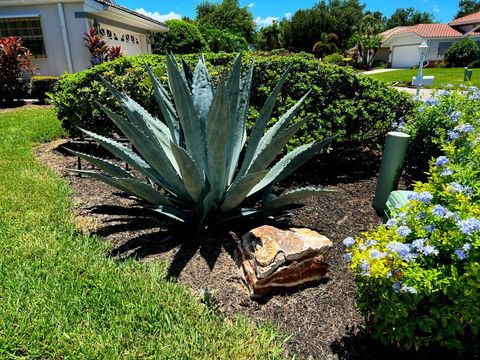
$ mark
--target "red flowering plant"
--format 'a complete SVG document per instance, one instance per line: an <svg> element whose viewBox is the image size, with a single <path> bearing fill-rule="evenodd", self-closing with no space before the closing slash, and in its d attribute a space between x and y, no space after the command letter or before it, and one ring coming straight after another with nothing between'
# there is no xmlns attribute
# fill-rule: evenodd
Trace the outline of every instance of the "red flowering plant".
<svg viewBox="0 0 480 360"><path fill-rule="evenodd" d="M14 37L8 37L4 38L0 38L0 102L11 102L16 98L23 97L27 90L28 82L24 79L29 75L33 75L34 71L31 62L31 54L29 50L23 46L20 38Z"/></svg>
<svg viewBox="0 0 480 360"><path fill-rule="evenodd" d="M91 55L91 61L92 65L97 65L102 63L106 61L111 61L123 56L125 55L120 46L109 46L106 42L101 35L95 33L95 29L90 28L89 32L84 34L83 40Z"/></svg>

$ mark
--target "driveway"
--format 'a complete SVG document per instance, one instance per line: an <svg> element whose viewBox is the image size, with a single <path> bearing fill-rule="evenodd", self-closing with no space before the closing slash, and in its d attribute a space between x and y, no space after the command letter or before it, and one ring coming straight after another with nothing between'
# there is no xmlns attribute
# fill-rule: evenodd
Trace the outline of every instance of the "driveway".
<svg viewBox="0 0 480 360"><path fill-rule="evenodd" d="M400 70L402 69L393 68L395 69L389 68L385 68L383 69L376 69L368 71L362 72L363 75L367 75L379 73L390 72Z"/></svg>
<svg viewBox="0 0 480 360"><path fill-rule="evenodd" d="M425 100L431 97L432 95L433 90L431 89L423 89L423 87L420 91L420 96L422 100ZM416 94L417 89L413 88L401 87L394 87L395 89L406 92L412 95L413 96L417 95Z"/></svg>

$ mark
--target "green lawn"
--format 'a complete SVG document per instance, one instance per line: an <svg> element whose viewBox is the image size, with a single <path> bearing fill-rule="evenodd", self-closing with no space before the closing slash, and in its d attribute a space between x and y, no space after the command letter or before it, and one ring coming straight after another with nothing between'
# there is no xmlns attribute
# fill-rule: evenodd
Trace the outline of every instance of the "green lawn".
<svg viewBox="0 0 480 360"><path fill-rule="evenodd" d="M132 260L119 263L104 256L107 246L98 239L77 234L72 219L68 185L32 156L32 148L37 142L50 140L62 135L60 124L49 109L22 109L0 115L0 358L52 358L98 359L135 358L229 358L281 358L281 340L270 326L253 327L243 318L228 320L203 305L180 284L164 281L166 263L142 263Z"/></svg>
<svg viewBox="0 0 480 360"><path fill-rule="evenodd" d="M444 88L446 84L451 84L457 87L461 84L464 84L464 69L462 68L426 68L424 71L424 75L431 75L435 76L434 85L429 87L439 89ZM417 75L418 71L417 69L407 69L367 75L384 82L391 83L398 82L398 86L405 86L411 84L412 77ZM474 69L473 70L472 82L465 83L467 85L471 85L480 86L480 68Z"/></svg>

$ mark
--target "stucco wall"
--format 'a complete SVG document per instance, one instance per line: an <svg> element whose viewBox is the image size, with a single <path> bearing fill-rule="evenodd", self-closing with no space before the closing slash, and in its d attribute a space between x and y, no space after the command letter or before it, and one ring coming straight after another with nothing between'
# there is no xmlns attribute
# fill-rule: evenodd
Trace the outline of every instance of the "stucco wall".
<svg viewBox="0 0 480 360"><path fill-rule="evenodd" d="M79 13L83 12L83 3L78 3L76 4L64 4L64 11L67 28L67 32L69 40L73 68L74 72L80 71L86 69L91 66L90 59L90 54L88 50L84 45L83 40L83 34L88 31L89 27L88 20L86 17L76 17L74 13Z"/></svg>
<svg viewBox="0 0 480 360"><path fill-rule="evenodd" d="M0 15L5 16L12 16L12 17L33 14L39 15L41 23L45 47L46 56L43 58L35 58L32 62L37 68L40 74L45 75L59 75L68 70L61 31L60 30L60 22L56 5L32 5L34 6L8 7L0 7Z"/></svg>

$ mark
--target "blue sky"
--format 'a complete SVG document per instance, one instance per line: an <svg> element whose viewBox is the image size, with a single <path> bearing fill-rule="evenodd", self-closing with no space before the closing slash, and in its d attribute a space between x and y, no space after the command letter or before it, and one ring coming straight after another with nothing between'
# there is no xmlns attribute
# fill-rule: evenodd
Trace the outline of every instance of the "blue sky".
<svg viewBox="0 0 480 360"><path fill-rule="evenodd" d="M419 10L431 12L435 17L437 21L444 22L450 21L456 13L458 4L458 0L406 0L400 1L378 0L364 0L368 9L381 11L388 16L399 6L404 7L413 7ZM195 6L202 0L179 0L175 1L169 0L115 0L120 4L140 11L164 21L170 18L177 18L183 16L188 16L193 18L195 15ZM294 13L298 9L311 7L318 0L240 0L242 6L248 6L253 14L258 24L261 26L271 23L272 19L287 17Z"/></svg>

